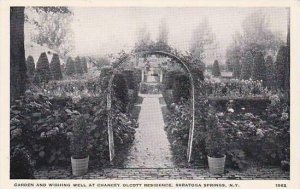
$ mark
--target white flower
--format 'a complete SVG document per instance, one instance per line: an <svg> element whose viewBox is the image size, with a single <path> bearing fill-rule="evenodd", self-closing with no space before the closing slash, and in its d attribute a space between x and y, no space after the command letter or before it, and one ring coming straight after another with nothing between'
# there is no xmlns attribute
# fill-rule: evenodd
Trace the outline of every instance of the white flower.
<svg viewBox="0 0 300 189"><path fill-rule="evenodd" d="M263 130L261 129L257 129L256 134L258 136L263 137L264 135Z"/></svg>
<svg viewBox="0 0 300 189"><path fill-rule="evenodd" d="M233 113L234 111L234 109L230 108L229 107L228 112Z"/></svg>

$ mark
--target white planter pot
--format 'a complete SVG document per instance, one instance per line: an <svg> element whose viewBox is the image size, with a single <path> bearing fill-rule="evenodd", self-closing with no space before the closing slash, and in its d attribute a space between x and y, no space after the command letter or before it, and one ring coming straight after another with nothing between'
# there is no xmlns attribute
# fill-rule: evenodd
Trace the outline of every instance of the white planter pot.
<svg viewBox="0 0 300 189"><path fill-rule="evenodd" d="M208 161L209 169L210 173L215 174L223 174L224 172L225 163L226 155L224 155L224 157L219 158L215 158L208 156L206 157L208 157Z"/></svg>
<svg viewBox="0 0 300 189"><path fill-rule="evenodd" d="M85 157L87 158L79 159L75 159L72 157L71 156L72 172L74 176L79 176L83 175L87 173L88 169L89 156Z"/></svg>

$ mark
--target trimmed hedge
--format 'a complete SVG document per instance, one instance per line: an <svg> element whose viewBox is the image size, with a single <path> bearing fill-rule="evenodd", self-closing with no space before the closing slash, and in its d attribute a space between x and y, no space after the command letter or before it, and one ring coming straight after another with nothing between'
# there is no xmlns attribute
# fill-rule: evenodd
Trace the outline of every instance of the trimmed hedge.
<svg viewBox="0 0 300 189"><path fill-rule="evenodd" d="M178 70L175 70L167 72L164 74L163 84L165 84L165 88L166 90L173 89L173 86L175 85L173 85L176 75L181 74L183 74L183 72Z"/></svg>
<svg viewBox="0 0 300 189"><path fill-rule="evenodd" d="M190 98L190 81L189 77L185 74L181 73L182 74L176 74L174 78L173 89L173 94L174 102L178 103L179 102L182 100L186 100Z"/></svg>

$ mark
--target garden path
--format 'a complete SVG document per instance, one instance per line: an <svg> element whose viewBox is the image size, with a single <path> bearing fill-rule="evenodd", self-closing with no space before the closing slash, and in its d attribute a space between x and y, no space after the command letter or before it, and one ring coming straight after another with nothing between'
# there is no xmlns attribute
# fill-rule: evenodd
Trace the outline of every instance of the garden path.
<svg viewBox="0 0 300 189"><path fill-rule="evenodd" d="M141 105L141 111L139 117L139 128L136 129L135 140L130 150L129 155L125 164L125 168L170 168L174 167L172 160L172 155L169 142L167 138L167 134L164 130L164 123L161 108L159 102L159 98L163 95L159 94L142 94L139 96L143 97L143 102Z"/></svg>

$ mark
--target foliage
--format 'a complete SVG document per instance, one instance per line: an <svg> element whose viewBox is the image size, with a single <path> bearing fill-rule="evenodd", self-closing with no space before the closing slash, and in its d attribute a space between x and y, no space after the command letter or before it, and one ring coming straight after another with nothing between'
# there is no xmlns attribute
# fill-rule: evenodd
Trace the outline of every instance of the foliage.
<svg viewBox="0 0 300 189"><path fill-rule="evenodd" d="M241 75L241 79L245 80L249 80L251 78L253 63L253 57L250 51L247 51L244 59L242 59L242 64Z"/></svg>
<svg viewBox="0 0 300 189"><path fill-rule="evenodd" d="M73 15L69 8L65 7L28 7L25 12L26 24L30 24L32 29L30 39L40 45L46 44L49 48L57 52L61 57L65 58L70 51L72 50L73 46L71 26L72 16Z"/></svg>
<svg viewBox="0 0 300 189"><path fill-rule="evenodd" d="M183 100L191 99L190 98L190 92L191 88L190 81L189 77L185 74L182 73L180 74L175 75L173 83L173 94L174 102L178 103L179 102Z"/></svg>
<svg viewBox="0 0 300 189"><path fill-rule="evenodd" d="M274 89L275 85L275 68L272 57L271 56L267 56L266 61L266 85L268 88L269 89Z"/></svg>
<svg viewBox="0 0 300 189"><path fill-rule="evenodd" d="M199 62L199 63L204 61L202 60L207 57L205 57L205 52L207 48L208 47L214 43L215 37L209 25L208 19L206 18L202 20L202 21L193 32L192 37L192 43L189 50L191 52L192 56L196 58Z"/></svg>
<svg viewBox="0 0 300 189"><path fill-rule="evenodd" d="M41 94L37 94L27 91L24 97L20 100L13 101L11 108L11 149L16 145L23 145L28 149L30 149L29 153L32 158L36 162L36 166L49 165L65 165L69 163L71 154L70 147L71 137L73 136L74 118L81 114L86 120L86 127L88 135L88 145L87 149L92 161L97 161L97 164L107 164L109 159L107 135L107 115L105 94L100 94L97 96L82 96L66 97L62 96L50 97ZM112 123L113 127L116 151L117 152L129 145L134 139L135 128L137 127L137 122L132 118L130 114L125 114L120 111L121 108L115 103L112 107Z"/></svg>
<svg viewBox="0 0 300 189"><path fill-rule="evenodd" d="M168 31L167 24L165 19L162 19L159 26L159 33L158 40L156 41L166 44L168 44Z"/></svg>
<svg viewBox="0 0 300 189"><path fill-rule="evenodd" d="M71 76L75 74L76 73L75 66L74 62L70 56L67 60L66 65L65 71L66 75Z"/></svg>
<svg viewBox="0 0 300 189"><path fill-rule="evenodd" d="M164 76L163 80L164 86L165 84L165 89L173 89L174 84L173 86L173 84L175 79L177 75L181 74L184 72L177 70L174 70L166 72L163 76Z"/></svg>
<svg viewBox="0 0 300 189"><path fill-rule="evenodd" d="M80 57L78 55L75 59L74 66L75 64L75 70L76 74L82 75L84 71L83 67L82 66L82 62Z"/></svg>
<svg viewBox="0 0 300 189"><path fill-rule="evenodd" d="M220 123L218 117L216 116L214 111L210 110L207 117L206 123L205 142L205 146L207 154L211 157L218 158L223 157L225 153L225 134L224 129Z"/></svg>
<svg viewBox="0 0 300 189"><path fill-rule="evenodd" d="M23 147L20 146L16 146L10 149L10 179L34 179L34 175L33 166L32 160L28 151Z"/></svg>
<svg viewBox="0 0 300 189"><path fill-rule="evenodd" d="M197 93L208 97L245 97L264 96L268 96L270 95L270 91L263 87L262 83L261 81L245 80L232 79L230 80L221 82L217 82L209 80L203 81L204 82L199 82L194 86L198 89Z"/></svg>
<svg viewBox="0 0 300 189"><path fill-rule="evenodd" d="M276 67L276 80L278 89L285 90L289 90L289 79L290 81L289 68L290 63L289 60L289 50L287 46L281 46L279 51L278 52L275 64L276 64L275 69Z"/></svg>
<svg viewBox="0 0 300 189"><path fill-rule="evenodd" d="M243 33L240 39L243 50L243 52L250 51L254 56L256 52L262 52L264 56L267 52L274 54L279 48L282 43L281 36L277 33L273 33L270 28L270 23L267 16L260 10L251 13L244 19L242 24L243 32Z"/></svg>
<svg viewBox="0 0 300 189"><path fill-rule="evenodd" d="M218 61L216 59L213 64L212 73L213 76L217 77L221 76L221 74Z"/></svg>
<svg viewBox="0 0 300 189"><path fill-rule="evenodd" d="M88 142L87 123L84 116L81 116L83 115L77 117L73 127L73 133L71 139L71 147L72 157L75 159L82 159L87 157L88 155L87 151L88 143Z"/></svg>
<svg viewBox="0 0 300 189"><path fill-rule="evenodd" d="M27 74L28 77L32 77L34 75L35 71L35 65L34 60L32 56L28 56L27 61L26 59Z"/></svg>
<svg viewBox="0 0 300 189"><path fill-rule="evenodd" d="M82 67L84 72L87 73L88 72L87 61L85 57L82 57L81 61L82 59Z"/></svg>
<svg viewBox="0 0 300 189"><path fill-rule="evenodd" d="M113 80L113 86L114 96L118 99L121 104L122 111L123 113L127 111L128 103L129 105L128 88L127 83L123 75L121 74L116 74Z"/></svg>
<svg viewBox="0 0 300 189"><path fill-rule="evenodd" d="M50 65L50 69L52 76L53 80L60 80L62 79L62 75L60 62L59 57L57 54L53 54L53 55Z"/></svg>
<svg viewBox="0 0 300 189"><path fill-rule="evenodd" d="M262 52L256 52L254 59L252 73L251 79L256 80L263 81L264 86L265 85L266 79L266 65L263 54Z"/></svg>
<svg viewBox="0 0 300 189"><path fill-rule="evenodd" d="M48 83L51 78L51 76L49 64L47 56L45 52L42 52L40 56L36 65L36 77L39 82Z"/></svg>
<svg viewBox="0 0 300 189"><path fill-rule="evenodd" d="M44 89L46 94L52 96L56 97L60 97L65 96L70 97L81 96L79 97L88 96L97 96L101 94L101 88L99 85L100 81L96 78L95 79L81 80L69 80L55 81L51 81L46 85Z"/></svg>

